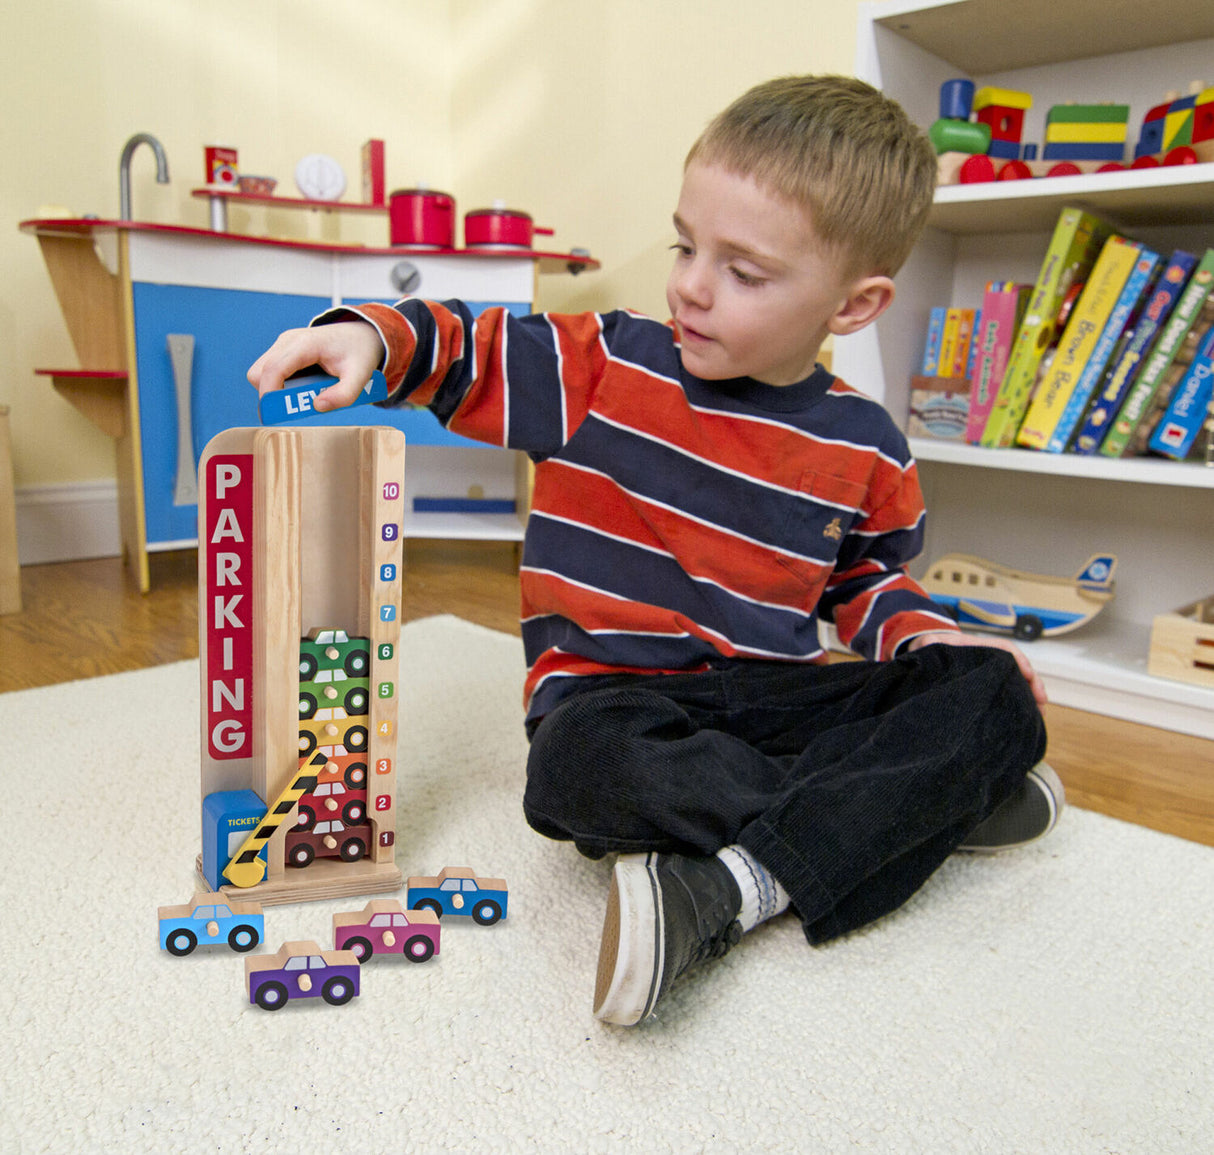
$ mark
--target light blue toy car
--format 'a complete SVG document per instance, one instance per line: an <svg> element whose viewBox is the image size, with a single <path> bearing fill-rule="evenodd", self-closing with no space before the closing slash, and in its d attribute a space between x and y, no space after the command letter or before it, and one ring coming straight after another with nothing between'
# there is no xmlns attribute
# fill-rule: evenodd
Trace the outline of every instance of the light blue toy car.
<svg viewBox="0 0 1214 1155"><path fill-rule="evenodd" d="M158 907L160 947L179 957L190 954L198 944L207 945L226 943L235 952L244 953L253 949L264 939L264 919L261 904L250 902L233 902L221 893L214 892L195 895L189 904Z"/></svg>

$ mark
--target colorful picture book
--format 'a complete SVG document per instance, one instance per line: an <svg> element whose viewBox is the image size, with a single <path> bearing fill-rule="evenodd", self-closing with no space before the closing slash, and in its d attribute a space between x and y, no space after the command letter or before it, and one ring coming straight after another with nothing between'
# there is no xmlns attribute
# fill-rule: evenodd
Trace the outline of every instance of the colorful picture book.
<svg viewBox="0 0 1214 1155"><path fill-rule="evenodd" d="M921 364L921 375L930 377L939 375L940 357L944 326L947 309L944 305L931 308L923 358Z"/></svg>
<svg viewBox="0 0 1214 1155"><path fill-rule="evenodd" d="M1046 448L1048 452L1060 453L1069 448L1077 429L1090 407L1091 399L1113 354L1123 347L1145 295L1150 289L1160 263L1160 255L1141 245L1138 258L1087 364L1082 371Z"/></svg>
<svg viewBox="0 0 1214 1155"><path fill-rule="evenodd" d="M1192 275L1143 366L1131 385L1124 402L1099 448L1099 454L1110 457L1119 457L1125 454L1141 421L1147 418L1156 392L1180 350L1186 337L1200 315L1214 285L1214 250L1208 250Z"/></svg>
<svg viewBox="0 0 1214 1155"><path fill-rule="evenodd" d="M1017 330L1022 320L1032 286L1010 281L987 282L983 300L979 333L974 345L975 355L969 406L964 439L973 445L979 443L1007 367L1008 359Z"/></svg>
<svg viewBox="0 0 1214 1155"><path fill-rule="evenodd" d="M1182 461L1189 454L1206 419L1211 399L1214 380L1214 326L1204 335L1193 359L1175 389L1167 407L1151 436L1149 446L1151 450Z"/></svg>
<svg viewBox="0 0 1214 1155"><path fill-rule="evenodd" d="M989 447L1017 447L1054 453L1100 454L1111 457L1150 452L1181 459L1200 450L1202 431L1214 425L1214 247L1198 257L1178 248L1165 259L1139 240L1113 232L1108 222L1079 208L1063 209L1033 285L997 280L986 282L980 310L947 305L932 308L922 362L923 375L912 379L912 431ZM972 330L966 348L964 329L972 316ZM963 428L958 432L958 413L965 404Z"/></svg>
<svg viewBox="0 0 1214 1155"><path fill-rule="evenodd" d="M1150 445L1158 426L1172 402L1180 383L1185 377L1208 333L1214 326L1214 299L1208 299L1201 315L1186 337L1179 352L1162 380L1146 413L1136 426L1124 456L1135 456L1155 451Z"/></svg>
<svg viewBox="0 0 1214 1155"><path fill-rule="evenodd" d="M1138 369L1171 313L1197 262L1196 256L1183 250L1175 250L1145 296L1143 306L1131 329L1115 353L1098 386L1093 402L1075 439L1073 449L1077 454L1088 455L1096 453L1113 417L1118 412Z"/></svg>
<svg viewBox="0 0 1214 1155"><path fill-rule="evenodd" d="M912 384L907 431L908 436L922 436L958 441L963 439L969 404L968 382L963 379L918 376L912 379Z"/></svg>
<svg viewBox="0 0 1214 1155"><path fill-rule="evenodd" d="M1105 333L1115 305L1120 298L1130 272L1137 262L1141 246L1115 234L1105 243L1067 323L1048 371L1038 386L1015 438L1016 444L1035 449L1046 449L1081 374L1089 363ZM1111 344L1105 355L1111 354Z"/></svg>
<svg viewBox="0 0 1214 1155"><path fill-rule="evenodd" d="M958 441L963 439L970 405L970 375L974 362L975 330L980 321L980 311L973 308L940 306L931 309L920 374L912 378L907 429L909 436L925 436Z"/></svg>
<svg viewBox="0 0 1214 1155"><path fill-rule="evenodd" d="M1068 207L1062 210L1036 280L1009 358L1008 366L979 443L994 447L1012 445L1027 408L1042 355L1053 341L1055 320L1060 306L1072 284L1086 278L1113 229L1108 222L1080 208Z"/></svg>

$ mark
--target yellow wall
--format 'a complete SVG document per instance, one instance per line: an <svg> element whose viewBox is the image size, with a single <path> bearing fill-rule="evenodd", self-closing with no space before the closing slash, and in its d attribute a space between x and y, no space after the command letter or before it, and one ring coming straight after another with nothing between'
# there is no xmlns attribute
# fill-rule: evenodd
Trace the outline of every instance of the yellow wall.
<svg viewBox="0 0 1214 1155"><path fill-rule="evenodd" d="M540 307L555 309L625 306L664 316L671 226L685 152L710 118L748 86L778 74L819 71L852 72L858 4L853 0L758 0L748 5L732 0L613 0L597 3L562 0L455 0L456 66L453 105L458 193L470 205L500 197L533 213L537 222L556 227L559 246L584 245L603 263L603 271L582 279L541 278Z"/></svg>
<svg viewBox="0 0 1214 1155"><path fill-rule="evenodd" d="M216 142L237 147L242 171L274 175L284 195L294 195L293 166L305 153L327 152L343 163L354 200L359 198L359 146L370 136L385 140L388 189L424 182L455 194L459 213L502 199L556 230L554 246L586 246L604 265L600 274L541 277L539 307L564 310L626 306L660 314L682 155L708 119L748 85L780 73L853 69L857 0L609 0L243 0L59 0L20 4L6 16L0 71L5 146L0 201L0 401L11 405L17 487L113 478L113 445L32 372L34 368L77 365L35 240L16 227L48 204L111 218L118 214L118 159L127 137L142 130L158 136L167 151L172 183L158 186L151 150L139 148L131 170L135 219L206 226L206 203L189 195L203 180L203 145ZM233 209L229 227L250 232L382 243L387 229L383 217Z"/></svg>

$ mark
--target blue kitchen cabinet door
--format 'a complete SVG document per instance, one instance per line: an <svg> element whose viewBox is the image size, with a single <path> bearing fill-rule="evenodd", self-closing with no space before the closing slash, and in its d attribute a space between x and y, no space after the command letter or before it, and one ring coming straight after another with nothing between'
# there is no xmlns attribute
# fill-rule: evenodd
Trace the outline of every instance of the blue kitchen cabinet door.
<svg viewBox="0 0 1214 1155"><path fill-rule="evenodd" d="M275 293L134 282L133 287L146 535L149 548L192 545L197 539L197 504L176 504L178 473L178 402L168 338L172 333L193 336L189 415L194 470L209 440L226 428L259 426L256 391L247 383L247 369L284 329L303 326L332 304L329 298ZM404 430L407 443L467 447L477 444L447 432L428 411L362 407L352 410L312 416L293 423L301 426L369 424L390 425ZM526 305L511 305L512 312L526 312Z"/></svg>
<svg viewBox="0 0 1214 1155"><path fill-rule="evenodd" d="M168 338L171 334L192 335L194 342L190 382L189 416L194 470L210 438L227 428L259 425L256 391L247 383L246 370L282 330L303 325L330 305L328 298L136 282L132 286L139 399L146 537L149 548L191 544L197 540L197 504L175 504L178 469L178 404Z"/></svg>

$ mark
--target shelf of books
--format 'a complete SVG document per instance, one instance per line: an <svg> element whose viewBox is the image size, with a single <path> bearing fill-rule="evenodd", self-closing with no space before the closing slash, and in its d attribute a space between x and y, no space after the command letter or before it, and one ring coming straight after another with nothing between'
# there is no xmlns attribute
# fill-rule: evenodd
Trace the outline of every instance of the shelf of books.
<svg viewBox="0 0 1214 1155"><path fill-rule="evenodd" d="M1117 230L1109 220L1075 206L1062 208L1033 283L988 280L976 304L932 307L918 373L911 377L908 426L921 458L1008 469L1214 489L1214 434L1214 248L1200 255L1178 248L1164 253ZM981 449L1018 449L1034 451L986 459ZM951 446L937 453L933 441Z"/></svg>
<svg viewBox="0 0 1214 1155"><path fill-rule="evenodd" d="M1214 739L1214 691L1148 675L1152 617L1174 608L1165 589L1185 589L1189 600L1214 588L1214 469L1206 465L1214 400L1214 248L1196 252L1139 241L1105 217L1077 206L1063 206L1030 278L1023 263L1015 267L1022 279L988 280L972 307L955 304L931 309L910 393L908 426L932 516L943 516L943 530L929 534L930 557L959 548L1027 570L1024 558L1036 551L1040 572L1055 572L1075 537L1098 549L1125 550L1127 564L1117 580L1134 583L1112 611L1066 637L1031 644L1031 659L1045 677L1052 701ZM978 468L967 481L951 480L921 463ZM1032 474L1047 480L1050 500L1024 490ZM990 486L991 476L1014 475L1016 480Z"/></svg>
<svg viewBox="0 0 1214 1155"><path fill-rule="evenodd" d="M1158 251L1094 213L1070 205L1061 210L1033 282L988 281L974 306L935 306L929 317L919 375L913 377L909 430L989 448L1021 447L1054 455L1067 453L1115 460L1149 453L1182 462L1195 455L1205 459L1214 368L1214 248L1199 255L1180 248Z"/></svg>
<svg viewBox="0 0 1214 1155"><path fill-rule="evenodd" d="M1162 148L1130 167L1154 130L1170 141L1191 122L1195 149L1214 148L1214 5L1156 0L1145 10L1134 0L1025 0L1009 8L1004 0L890 0L859 6L856 71L900 101L925 130L946 117L945 90L958 82L997 102L1016 97L987 127L1015 124L1015 143L1040 147L1043 163L1021 178L961 183L945 164L925 234L897 278L897 301L875 326L834 343L833 368L848 382L876 396L906 428L929 508L923 565L947 552L964 552L1025 571L1063 576L1097 550L1118 555L1116 597L1095 620L1061 637L1024 643L1057 703L1214 738L1214 689L1152 676L1146 670L1155 618L1214 595L1214 449L1210 446L1214 384L1214 161L1204 154L1164 165ZM1121 168L1100 172L1094 159L1068 175L1042 175L1064 122L1085 147L1116 147ZM1188 90L1190 121L1173 116Z"/></svg>

